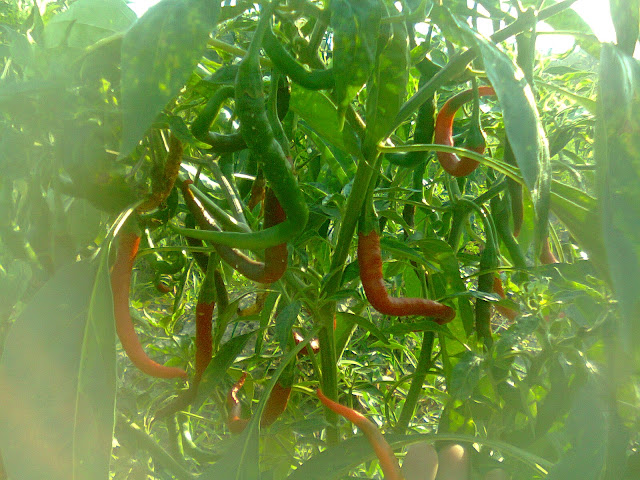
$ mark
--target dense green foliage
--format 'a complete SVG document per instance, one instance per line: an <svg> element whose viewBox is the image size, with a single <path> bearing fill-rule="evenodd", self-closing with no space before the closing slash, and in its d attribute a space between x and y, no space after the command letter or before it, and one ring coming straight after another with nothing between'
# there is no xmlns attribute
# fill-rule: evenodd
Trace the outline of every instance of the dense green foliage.
<svg viewBox="0 0 640 480"><path fill-rule="evenodd" d="M619 44L601 44L571 6L575 0L456 1L324 0L238 1L162 0L139 19L122 0L60 0L42 5L0 0L0 447L0 479L279 479L383 478L373 450L360 433L322 405L314 392L320 388L328 400L354 408L376 423L401 461L407 446L427 440L443 451L454 442L466 447L472 480L498 467L513 479L637 479L640 475L640 145L640 64L633 56L638 35L640 0L610 2ZM138 354L189 375L189 380L148 377L134 366L117 340L116 318L126 316L128 287L117 289L131 268L112 270L119 238L131 228L140 242L128 302L139 340ZM539 24L575 36L574 48L562 53L536 51ZM463 92L453 123L435 120L448 100ZM368 261L358 262L358 230L376 240ZM437 305L439 318L413 316L409 305ZM444 159L473 166L454 178L440 162ZM371 422L362 421L367 438L382 438ZM196 330L198 292L203 310ZM215 306L213 327L203 323ZM452 137L454 146L433 143Z"/></svg>

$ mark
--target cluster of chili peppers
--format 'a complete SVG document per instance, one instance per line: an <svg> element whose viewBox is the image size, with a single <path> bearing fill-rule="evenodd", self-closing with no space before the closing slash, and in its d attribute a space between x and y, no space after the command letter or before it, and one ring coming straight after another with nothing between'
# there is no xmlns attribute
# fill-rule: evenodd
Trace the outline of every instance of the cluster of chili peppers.
<svg viewBox="0 0 640 480"><path fill-rule="evenodd" d="M205 196L190 179L179 179L179 186L188 212L184 228L174 228L193 246L202 246L204 241L208 242L218 257L247 279L264 284L276 282L286 273L288 260L287 243L303 230L309 217L309 210L288 158L288 142L279 122L277 108L266 109L258 51L263 47L277 69L305 88L314 90L335 88L335 76L332 70L305 70L280 44L271 29L273 2L263 12L248 50L238 66L235 85L218 88L191 126L193 136L209 145L215 153L225 153L247 148L258 163L259 170L249 203L251 211L262 201L264 205L264 228L260 231L243 231L221 221L209 212ZM401 317L417 315L432 318L438 325L452 321L457 313L452 307L426 298L391 298L384 283L380 235L372 218L373 205L370 197L360 221L357 252L361 283L370 305L381 314ZM120 234L118 253L111 276L117 333L126 352L134 364L147 374L162 378L188 377L183 369L158 364L146 355L135 332L129 311L129 292L132 269L141 237L131 229ZM196 308L196 353L193 383L196 389L212 359L212 321L216 302L228 304L222 278L213 255L193 252L194 258L205 273ZM491 86L480 86L453 96L441 108L434 123L435 102L425 102L419 112L413 142L453 146L453 123L456 113L462 105L474 98L476 111L479 96L496 95ZM361 429L375 450L387 479L402 479L397 459L377 427L362 415L331 400L318 389L317 396L325 406L348 419ZM497 240L502 231L499 227L494 230L489 220L484 226L487 238L480 264L479 290L505 297L500 277L493 274L497 266ZM152 210L165 200L177 180L183 145L172 135L163 181L154 186L152 195L138 208L139 212ZM291 386L278 382L271 393L260 421L262 427L272 424L285 409L291 392ZM235 100L235 111L240 123L239 133L225 135L209 131L224 102L232 96ZM478 167L478 162L470 158L440 151L435 155L445 171L455 177L466 177ZM232 433L240 433L249 421L241 417L241 405L237 395L247 378L244 373L226 396L229 412L227 425ZM421 154L387 156L392 163L405 167L421 166L416 177L421 187L427 155ZM471 126L464 147L479 153L485 151L485 138L477 117ZM255 260L242 253L243 249L264 250L264 260ZM556 261L547 241L540 258L543 263ZM182 406L195 392L191 389L190 394L173 403L164 413L169 413ZM479 301L476 305L478 330L488 307ZM498 305L497 310L509 319L514 319L518 312ZM272 76L271 104L277 105L277 83ZM312 342L301 354L319 351L319 344ZM409 226L413 228L413 216L408 210ZM299 334L293 333L296 344L302 340ZM437 68L432 64L431 71L424 76L433 75Z"/></svg>

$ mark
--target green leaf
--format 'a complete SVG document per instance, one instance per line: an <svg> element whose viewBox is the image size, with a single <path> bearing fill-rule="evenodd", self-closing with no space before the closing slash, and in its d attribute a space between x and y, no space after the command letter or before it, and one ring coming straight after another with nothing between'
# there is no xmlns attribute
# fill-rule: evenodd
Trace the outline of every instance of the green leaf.
<svg viewBox="0 0 640 480"><path fill-rule="evenodd" d="M604 469L607 446L607 432L609 419L606 413L608 409L602 399L603 395L591 382L581 388L576 397L566 425L567 432L571 438L573 446L549 472L546 480L597 480L601 478Z"/></svg>
<svg viewBox="0 0 640 480"><path fill-rule="evenodd" d="M455 399L462 400L466 400L471 397L475 388L478 384L482 376L483 358L473 351L466 351L452 369L449 390L451 394Z"/></svg>
<svg viewBox="0 0 640 480"><path fill-rule="evenodd" d="M374 67L376 57L382 6L380 0L360 0L356 2L347 0L332 0L329 5L331 12L330 24L333 30L333 66L335 78L335 95L337 106L338 129L342 131L347 107L368 79Z"/></svg>
<svg viewBox="0 0 640 480"><path fill-rule="evenodd" d="M115 328L112 299L106 262L107 254L102 254L100 265L86 261L72 264L63 268L37 292L10 330L0 364L0 448L9 477L22 480L108 478L114 417L116 379Z"/></svg>
<svg viewBox="0 0 640 480"><path fill-rule="evenodd" d="M163 0L148 10L132 27L124 36L122 47L122 81L123 136L120 155L127 156L138 143L158 115L171 99L177 95L192 73L203 54L211 31L216 25L221 6L219 2L211 2L207 0Z"/></svg>
<svg viewBox="0 0 640 480"><path fill-rule="evenodd" d="M574 187L554 181L552 183L551 208L555 216L563 223L587 254L601 275L608 277L608 268L606 264L606 258L603 235L599 228L601 221L596 200L584 192Z"/></svg>
<svg viewBox="0 0 640 480"><path fill-rule="evenodd" d="M612 20L616 31L617 44L621 51L632 57L638 40L640 21L640 0L610 0L610 7Z"/></svg>
<svg viewBox="0 0 640 480"><path fill-rule="evenodd" d="M464 281L460 275L460 266L457 257L449 245L445 241L434 239L424 239L418 243L424 255L431 259L433 259L439 264L442 271L440 277L446 289L447 290L441 293L451 295L457 293L462 293L467 291ZM462 296L457 299L457 315L461 318L464 331L460 328L459 323L455 321L449 324L450 329L458 339L464 338L472 333L474 322L474 310L472 305L468 296Z"/></svg>
<svg viewBox="0 0 640 480"><path fill-rule="evenodd" d="M281 312L277 316L275 322L276 337L282 350L285 351L288 343L292 336L292 328L300 313L302 304L298 301L294 301L283 308Z"/></svg>
<svg viewBox="0 0 640 480"><path fill-rule="evenodd" d="M574 10L570 8L565 8L558 13L546 19L543 21L555 30L560 30L578 32L582 35L575 35L575 42L585 51L596 58L600 56L600 43L598 39L587 22ZM526 6L532 6L537 7L539 4L538 0L526 0L522 2ZM551 2L547 2L544 6L550 6ZM560 3L556 1L552 3Z"/></svg>
<svg viewBox="0 0 640 480"><path fill-rule="evenodd" d="M503 113L506 132L519 168L533 201L537 218L537 246L547 237L550 199L551 169L547 139L542 126L531 87L527 82L521 69L515 65L511 59L486 38L469 29L482 56L487 74L499 100Z"/></svg>
<svg viewBox="0 0 640 480"><path fill-rule="evenodd" d="M54 16L46 25L44 29L45 48L52 48L67 46L74 48L84 48L94 44L101 39L126 30L136 21L137 16L128 6L124 0L80 0L75 2L64 12Z"/></svg>
<svg viewBox="0 0 640 480"><path fill-rule="evenodd" d="M406 89L409 73L409 58L408 54L409 48L407 31L405 22L392 24L392 37L378 56L373 74L367 87L366 118L367 126L365 143L369 148L373 148L382 140L388 129L392 126L396 116L406 96Z"/></svg>
<svg viewBox="0 0 640 480"><path fill-rule="evenodd" d="M623 343L630 352L633 347L636 352L640 351L640 323L637 318L640 313L640 300L638 293L640 286L640 221L640 146L640 65L638 61L626 55L612 45L604 45L602 50L598 99L599 115L596 122L596 148L597 174L603 237L613 289L618 299L623 317L621 337Z"/></svg>
<svg viewBox="0 0 640 480"><path fill-rule="evenodd" d="M338 112L336 107L326 95L320 92L308 90L293 83L291 88L290 109L301 117L308 126L312 130L325 140L341 150L349 153L353 155L358 155L360 151L360 143L357 135L351 126L347 122L341 131L338 128Z"/></svg>
<svg viewBox="0 0 640 480"><path fill-rule="evenodd" d="M246 334L236 336L227 341L220 349L211 361L204 373L201 381L199 385L197 395L193 405L199 406L206 399L210 396L224 378L228 369L231 367L235 360L243 351L248 341L256 332L254 331Z"/></svg>

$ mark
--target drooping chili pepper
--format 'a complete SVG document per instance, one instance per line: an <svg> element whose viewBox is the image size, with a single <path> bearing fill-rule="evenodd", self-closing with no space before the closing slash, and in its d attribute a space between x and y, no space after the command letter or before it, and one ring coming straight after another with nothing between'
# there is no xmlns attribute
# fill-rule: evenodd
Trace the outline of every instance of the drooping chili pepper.
<svg viewBox="0 0 640 480"><path fill-rule="evenodd" d="M265 252L265 262L255 261L238 251L230 247L213 243L213 245L220 258L248 279L265 284L272 283L280 279L286 270L287 266L287 252L286 243L267 248ZM199 226L204 229L217 229L216 225L200 201L189 188L190 180L185 180L181 185L181 189L186 204ZM265 204L265 229L269 228L283 222L286 217L278 201L269 188L266 195Z"/></svg>
<svg viewBox="0 0 640 480"><path fill-rule="evenodd" d="M379 234L373 229L368 233L360 232L358 242L358 262L360 269L360 278L368 300L375 310L386 315L402 316L417 315L433 317L437 323L442 324L449 322L455 317L455 311L450 307L429 299L419 298L404 298L390 297L383 280L382 261Z"/></svg>
<svg viewBox="0 0 640 480"><path fill-rule="evenodd" d="M265 32L262 46L269 57L277 68L294 82L303 87L310 90L329 90L335 88L335 81L333 73L333 69L308 71L300 64L296 60L280 43L274 34L270 26Z"/></svg>
<svg viewBox="0 0 640 480"><path fill-rule="evenodd" d="M196 306L196 356L194 382L195 384L199 383L203 374L211 360L213 349L212 323L216 297L215 275L216 267L212 257L210 255L206 274L201 284Z"/></svg>
<svg viewBox="0 0 640 480"><path fill-rule="evenodd" d="M291 391L291 387L284 386L278 381L274 386L266 403L260 422L262 427L270 426L286 409Z"/></svg>
<svg viewBox="0 0 640 480"><path fill-rule="evenodd" d="M240 131L252 153L256 154L268 184L283 207L287 217L285 221L272 227L253 233L223 232L208 230L190 230L174 227L175 232L215 243L243 249L260 249L274 247L288 241L298 234L306 225L309 213L303 194L279 143L275 138L266 113L259 59L260 46L265 32L269 25L275 1L264 8L247 53L238 66L236 81L236 113L240 122Z"/></svg>
<svg viewBox="0 0 640 480"><path fill-rule="evenodd" d="M501 314L507 318L512 321L518 316L518 312L510 308L500 305L495 305L496 310ZM501 279L499 275L495 275L493 283L493 292L494 292L504 299L506 296L503 288L503 284Z"/></svg>
<svg viewBox="0 0 640 480"><path fill-rule="evenodd" d="M248 419L241 419L241 404L237 397L237 393L243 386L246 379L247 373L243 371L243 373L237 382L231 388L227 396L227 405L229 409L227 420L227 425L230 431L235 434L241 433L246 427L248 423Z"/></svg>
<svg viewBox="0 0 640 480"><path fill-rule="evenodd" d="M152 210L158 207L161 203L165 201L171 192L179 172L183 151L182 143L172 134L169 137L169 149L162 174L158 175L154 175L152 185L152 193L137 209L138 212L144 212Z"/></svg>
<svg viewBox="0 0 640 480"><path fill-rule="evenodd" d="M267 427L274 423L277 419L286 409L291 391L291 386L284 386L278 381L273 388L265 405L260 422L261 427ZM247 374L245 372L230 390L227 396L227 403L229 410L227 421L227 425L230 431L235 434L242 433L248 424L249 420L241 418L241 406L236 394L243 387Z"/></svg>
<svg viewBox="0 0 640 480"><path fill-rule="evenodd" d="M226 100L233 97L235 90L233 86L223 86L214 93L191 125L191 133L199 140L211 146L212 151L218 153L230 153L248 148L243 138L238 132L229 134L224 134L213 132L209 130L219 113L222 105Z"/></svg>
<svg viewBox="0 0 640 480"><path fill-rule="evenodd" d="M383 471L385 480L402 480L404 479L397 459L392 449L376 425L360 413L352 409L331 400L324 395L319 388L316 395L325 406L354 424L361 430L371 445Z"/></svg>
<svg viewBox="0 0 640 480"><path fill-rule="evenodd" d="M539 258L540 262L545 265L550 264L559 263L558 259L556 258L551 249L549 239L548 237L544 243L543 241L542 247Z"/></svg>
<svg viewBox="0 0 640 480"><path fill-rule="evenodd" d="M449 99L438 113L435 124L434 143L449 146L454 146L452 131L454 116L460 107L472 99L473 93L471 89L460 93ZM458 157L455 153L441 152L437 152L437 157L444 170L456 177L462 177L467 175L474 171L478 166L478 162L467 157ZM492 86L480 86L478 92L480 96L496 95ZM484 144L469 145L469 149L480 153L484 153Z"/></svg>
<svg viewBox="0 0 640 480"><path fill-rule="evenodd" d="M114 312L116 323L116 332L125 351L133 364L145 373L160 378L173 378L177 377L186 378L187 374L183 369L175 367L169 367L159 364L148 357L144 351L135 330L129 310L129 293L132 269L140 241L140 236L134 232L122 232L120 237L116 260L111 273L111 283L114 306Z"/></svg>

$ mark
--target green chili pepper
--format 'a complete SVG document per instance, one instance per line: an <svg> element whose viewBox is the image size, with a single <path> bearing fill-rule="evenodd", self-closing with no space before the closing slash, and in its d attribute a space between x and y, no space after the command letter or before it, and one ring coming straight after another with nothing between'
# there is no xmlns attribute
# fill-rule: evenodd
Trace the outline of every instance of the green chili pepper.
<svg viewBox="0 0 640 480"><path fill-rule="evenodd" d="M260 46L275 4L270 2L264 9L247 53L239 65L236 81L236 113L240 121L241 133L251 151L257 155L267 181L283 208L287 217L284 222L258 232L249 233L219 232L208 230L191 230L174 227L175 231L181 234L223 245L244 249L262 249L276 246L292 239L305 227L308 219L309 211L295 177L280 145L276 139L266 114L262 78L260 70L259 55Z"/></svg>
<svg viewBox="0 0 640 480"><path fill-rule="evenodd" d="M335 88L335 82L333 69L308 71L302 65L298 63L294 57L287 52L277 39L272 30L268 28L265 33L262 46L278 70L289 77L295 83L309 90L327 90Z"/></svg>

